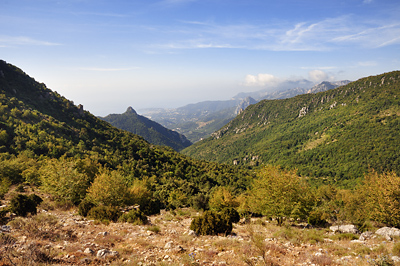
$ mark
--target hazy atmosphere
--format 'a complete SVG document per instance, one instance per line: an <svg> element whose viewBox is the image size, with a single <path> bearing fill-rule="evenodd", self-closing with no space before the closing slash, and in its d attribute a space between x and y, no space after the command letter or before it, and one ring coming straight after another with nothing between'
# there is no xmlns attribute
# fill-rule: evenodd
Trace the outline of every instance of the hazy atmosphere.
<svg viewBox="0 0 400 266"><path fill-rule="evenodd" d="M400 5L398 0L350 0L346 1L286 0L280 1L244 0L173 0L155 1L49 0L0 0L0 53L2 59L23 69L28 74L77 104L83 104L85 109L96 115L124 112L128 106L138 109L153 107L178 107L186 104L207 100L226 100L240 92L254 91L266 88L272 89L284 80L308 79L316 83L325 80L355 80L359 78L399 69L400 49Z"/></svg>

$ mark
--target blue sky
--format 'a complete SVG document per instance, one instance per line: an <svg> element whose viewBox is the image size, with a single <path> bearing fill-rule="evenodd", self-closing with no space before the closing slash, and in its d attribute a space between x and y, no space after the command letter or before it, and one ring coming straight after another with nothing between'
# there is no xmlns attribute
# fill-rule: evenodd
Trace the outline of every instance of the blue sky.
<svg viewBox="0 0 400 266"><path fill-rule="evenodd" d="M124 112L128 106L138 109L153 107L177 107L206 100L226 100L241 92L257 91L266 88L272 90L283 81L307 79L317 82L328 80L355 79L400 69L400 2L396 0L273 0L109 0L0 0L0 58L23 69L29 75L78 104L83 104L85 109L96 115Z"/></svg>

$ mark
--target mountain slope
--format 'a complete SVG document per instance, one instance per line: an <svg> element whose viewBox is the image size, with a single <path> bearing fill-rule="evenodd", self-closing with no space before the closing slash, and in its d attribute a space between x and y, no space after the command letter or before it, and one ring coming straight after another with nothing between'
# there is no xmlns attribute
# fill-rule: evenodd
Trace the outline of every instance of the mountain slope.
<svg viewBox="0 0 400 266"><path fill-rule="evenodd" d="M0 157L3 162L18 156L40 160L42 162L53 158L75 160L88 159L95 165L99 164L110 169L117 169L122 172L127 184L132 184L136 179L145 180L151 180L149 189L157 193L157 198L166 205L169 200L170 193L179 193L185 195L183 204L188 204L193 196L200 194L207 195L213 186L230 186L237 190L243 190L248 184L251 174L244 170L222 165L195 160L176 152L169 148L149 144L143 138L129 132L115 128L108 123L83 110L83 106L76 106L71 102L27 75L19 68L0 60ZM8 171L15 171L19 179L23 179L22 173L0 164L0 183L3 177L8 178Z"/></svg>
<svg viewBox="0 0 400 266"><path fill-rule="evenodd" d="M101 117L101 119L108 122L112 125L123 130L126 130L135 134L141 136L149 142L153 144L160 145L165 145L173 148L174 150L179 151L193 144L187 140L185 136L174 131L170 130L155 122L143 116L137 114L135 110L130 106L125 113L121 114L111 114L105 117Z"/></svg>
<svg viewBox="0 0 400 266"><path fill-rule="evenodd" d="M364 78L335 89L315 94L306 94L283 100L265 100L249 107L241 114L206 140L199 142L184 150L183 153L196 158L226 163L242 165L256 165L264 163L281 165L288 168L297 168L300 174L318 177L333 177L337 180L354 179L361 176L370 168L380 171L395 171L400 174L400 107L400 71Z"/></svg>

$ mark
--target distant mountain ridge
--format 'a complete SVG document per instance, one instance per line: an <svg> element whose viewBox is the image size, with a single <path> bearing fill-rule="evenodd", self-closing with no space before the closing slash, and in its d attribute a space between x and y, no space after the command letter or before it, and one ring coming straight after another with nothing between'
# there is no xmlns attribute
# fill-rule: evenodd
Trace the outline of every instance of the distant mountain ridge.
<svg viewBox="0 0 400 266"><path fill-rule="evenodd" d="M142 137L149 142L156 145L163 145L171 147L175 150L179 151L193 144L183 135L179 133L164 127L158 123L138 114L132 107L128 107L125 113L121 114L111 114L105 117L99 117L103 120L108 122L112 125L120 129L129 131Z"/></svg>
<svg viewBox="0 0 400 266"><path fill-rule="evenodd" d="M178 132L186 136L193 143L209 136L214 132L233 119L240 111L245 109L250 105L254 104L264 99L279 99L290 98L300 94L311 93L332 89L350 82L351 81L323 82L314 86L313 83L307 80L291 81L282 84L277 91L263 90L247 93L241 93L226 101L206 101L188 105L173 109L147 109L142 111L143 115L150 119L155 121L168 128Z"/></svg>
<svg viewBox="0 0 400 266"><path fill-rule="evenodd" d="M253 166L261 164L275 164L287 168L297 168L300 174L317 177L331 177L340 181L351 180L360 177L371 168L377 171L393 171L400 174L400 99L400 70L375 76L368 77L331 90L327 83L320 84L317 89L326 91L298 95L292 98L269 100L264 100L250 106L242 113L208 138L202 141L198 142L182 151L184 154L200 159L230 164Z"/></svg>

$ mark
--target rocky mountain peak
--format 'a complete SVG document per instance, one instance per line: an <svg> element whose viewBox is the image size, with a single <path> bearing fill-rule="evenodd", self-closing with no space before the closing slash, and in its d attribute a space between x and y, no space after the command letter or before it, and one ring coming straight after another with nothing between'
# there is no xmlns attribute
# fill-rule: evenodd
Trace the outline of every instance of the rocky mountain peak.
<svg viewBox="0 0 400 266"><path fill-rule="evenodd" d="M129 106L126 111L125 113L128 114L136 114L137 116L137 112L130 106Z"/></svg>

